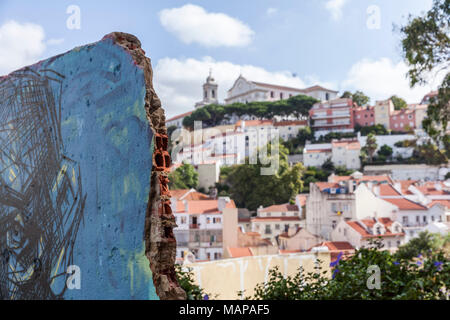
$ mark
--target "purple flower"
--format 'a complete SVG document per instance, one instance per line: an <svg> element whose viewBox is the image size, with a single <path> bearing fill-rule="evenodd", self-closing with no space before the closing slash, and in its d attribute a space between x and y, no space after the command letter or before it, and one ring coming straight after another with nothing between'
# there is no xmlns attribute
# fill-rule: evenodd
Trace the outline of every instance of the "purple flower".
<svg viewBox="0 0 450 320"><path fill-rule="evenodd" d="M337 268L335 268L332 275L332 279L334 279L336 275L339 271L339 269Z"/></svg>
<svg viewBox="0 0 450 320"><path fill-rule="evenodd" d="M339 262L343 254L341 251L338 255L336 260L330 263L330 267L336 267L334 266L338 265Z"/></svg>
<svg viewBox="0 0 450 320"><path fill-rule="evenodd" d="M420 254L416 257L420 259L421 257L422 259L422 254Z"/></svg>
<svg viewBox="0 0 450 320"><path fill-rule="evenodd" d="M401 264L397 261L394 261L394 265L399 265Z"/></svg>
<svg viewBox="0 0 450 320"><path fill-rule="evenodd" d="M420 266L421 264L422 266L422 262L421 261L417 261L416 264Z"/></svg>
<svg viewBox="0 0 450 320"><path fill-rule="evenodd" d="M439 272L442 268L442 266L443 262L437 261L433 263L435 264L434 265L438 270Z"/></svg>
<svg viewBox="0 0 450 320"><path fill-rule="evenodd" d="M205 293L203 300L209 300L209 296L206 294Z"/></svg>

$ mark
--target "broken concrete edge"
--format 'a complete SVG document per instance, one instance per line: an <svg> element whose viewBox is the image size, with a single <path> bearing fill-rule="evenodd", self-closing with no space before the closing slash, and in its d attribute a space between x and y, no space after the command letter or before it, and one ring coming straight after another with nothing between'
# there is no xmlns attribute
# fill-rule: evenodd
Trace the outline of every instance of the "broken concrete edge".
<svg viewBox="0 0 450 320"><path fill-rule="evenodd" d="M177 281L174 267L176 256L176 240L172 229L176 227L175 218L170 207L170 192L168 186L168 176L171 159L167 150L168 142L167 129L165 125L165 115L159 99L153 87L153 74L150 58L146 57L138 38L130 34L119 32L114 32L107 35L102 39L112 39L115 44L121 46L130 54L137 66L143 70L146 85L145 104L146 115L153 133L152 171L151 172L150 191L146 214L144 231L145 253L150 263L150 267L156 292L161 300L186 300L186 294Z"/></svg>

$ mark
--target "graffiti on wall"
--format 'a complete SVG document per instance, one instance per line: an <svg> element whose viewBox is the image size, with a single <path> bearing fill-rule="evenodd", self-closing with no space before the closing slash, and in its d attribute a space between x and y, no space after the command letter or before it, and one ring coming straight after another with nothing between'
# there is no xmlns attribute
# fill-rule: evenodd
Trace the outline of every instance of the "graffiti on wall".
<svg viewBox="0 0 450 320"><path fill-rule="evenodd" d="M0 299L157 299L148 260L145 255L144 228L149 198L153 148L153 134L146 116L145 103L146 86L144 72L135 62L129 53L108 37L100 41L43 61L0 78ZM70 283L74 269L77 273L76 286Z"/></svg>
<svg viewBox="0 0 450 320"><path fill-rule="evenodd" d="M82 189L81 177L78 165L63 154L63 143L61 135L61 111L60 100L63 76L51 70L34 71L26 69L0 81L0 250L1 254L0 273L0 299L56 299L62 297L66 288L64 285L57 292L52 285L59 277L66 278L66 268L73 263L73 246L83 214L85 199ZM58 88L55 92L49 84L50 80L59 83Z"/></svg>

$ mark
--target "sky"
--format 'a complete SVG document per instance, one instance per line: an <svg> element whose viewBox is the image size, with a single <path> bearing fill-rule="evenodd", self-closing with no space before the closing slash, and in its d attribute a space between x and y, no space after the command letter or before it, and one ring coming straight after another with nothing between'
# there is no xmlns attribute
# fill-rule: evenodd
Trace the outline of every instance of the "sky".
<svg viewBox="0 0 450 320"><path fill-rule="evenodd" d="M303 88L318 84L341 92L361 90L370 97L372 103L396 94L410 103L418 103L427 92L436 88L442 78L441 74L432 74L428 85L411 89L406 78L407 66L403 60L398 27L406 23L409 15L420 15L431 8L432 0L238 0L219 1L215 0L194 1L162 0L55 1L51 0L0 0L0 74L6 74L21 67L69 50L75 47L97 41L110 32L117 31L132 33L139 38L146 53L151 58L154 71L154 85L169 118L194 109L194 104L202 99L202 85L210 70L219 85L219 99L221 103L239 74L250 80Z"/></svg>

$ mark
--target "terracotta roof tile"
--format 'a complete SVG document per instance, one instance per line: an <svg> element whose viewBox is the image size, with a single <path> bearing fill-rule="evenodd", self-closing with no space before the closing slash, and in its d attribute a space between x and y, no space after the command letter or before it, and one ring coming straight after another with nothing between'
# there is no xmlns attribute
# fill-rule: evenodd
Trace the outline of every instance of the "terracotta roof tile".
<svg viewBox="0 0 450 320"><path fill-rule="evenodd" d="M391 203L395 205L401 210L427 210L427 207L424 206L418 203L412 201L405 198L384 198L383 200Z"/></svg>
<svg viewBox="0 0 450 320"><path fill-rule="evenodd" d="M285 204L282 204L278 205L273 205L262 209L257 211L264 212L280 212L295 211L299 211L297 205Z"/></svg>
<svg viewBox="0 0 450 320"><path fill-rule="evenodd" d="M253 256L252 252L251 252L250 248L246 247L240 248L235 248L227 247L227 249L231 257L234 258L242 257Z"/></svg>

